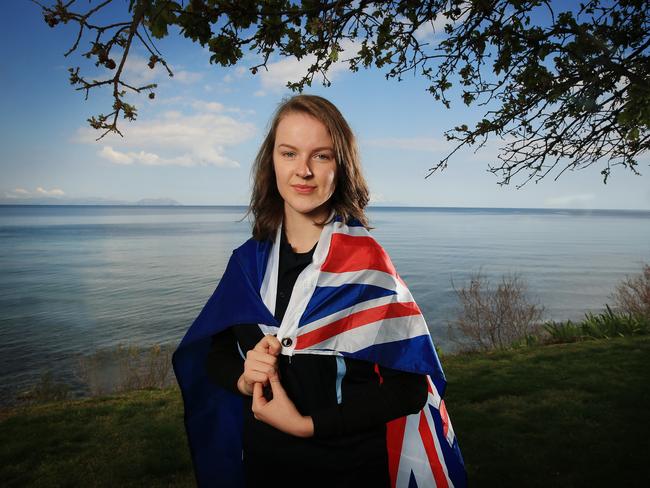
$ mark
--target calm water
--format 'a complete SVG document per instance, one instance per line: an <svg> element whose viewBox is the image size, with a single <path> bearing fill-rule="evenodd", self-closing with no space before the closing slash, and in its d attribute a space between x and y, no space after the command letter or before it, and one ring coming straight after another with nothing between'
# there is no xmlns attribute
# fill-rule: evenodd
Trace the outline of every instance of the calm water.
<svg viewBox="0 0 650 488"><path fill-rule="evenodd" d="M238 222L246 210L242 207L0 206L0 394L5 400L34 382L49 368L62 380L70 379L73 356L124 343L143 345L177 343L216 287L231 251L251 235L248 221ZM457 302L451 281L458 287L479 269L496 283L503 273L518 272L528 281L530 295L546 306L546 319L580 319L586 311L599 311L604 307L615 284L625 276L639 272L643 262L650 262L650 212L504 209L424 209L373 208L369 212L374 235L387 250L424 313L435 342L444 350L453 348L447 337L447 321L453 317Z"/></svg>

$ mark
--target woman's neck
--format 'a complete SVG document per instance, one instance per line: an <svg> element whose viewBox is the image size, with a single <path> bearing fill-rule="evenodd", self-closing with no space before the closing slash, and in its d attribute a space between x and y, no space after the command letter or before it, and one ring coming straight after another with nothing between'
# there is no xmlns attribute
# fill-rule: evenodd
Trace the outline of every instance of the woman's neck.
<svg viewBox="0 0 650 488"><path fill-rule="evenodd" d="M295 252L302 253L310 251L319 239L322 230L322 226L316 225L313 221L321 221L325 219L329 216L329 209L325 209L317 214L313 214L306 215L285 207L284 213L283 228L288 241Z"/></svg>

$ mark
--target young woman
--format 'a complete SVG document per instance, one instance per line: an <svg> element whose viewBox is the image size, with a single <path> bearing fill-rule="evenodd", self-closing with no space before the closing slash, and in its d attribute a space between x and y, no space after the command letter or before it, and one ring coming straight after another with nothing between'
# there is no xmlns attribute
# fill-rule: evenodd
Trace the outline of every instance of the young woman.
<svg viewBox="0 0 650 488"><path fill-rule="evenodd" d="M387 445L387 423L422 411L435 386L426 376L436 377L438 389L444 389L444 378L421 313L381 247L368 235L368 220L364 212L369 194L362 174L355 137L345 119L333 104L320 96L297 95L279 105L253 167L254 185L249 211L253 216L253 237L234 252L219 286L175 353L174 366L184 396L187 426L198 483L207 486L287 486L386 487L397 484L398 478L408 485L412 476L434 481L434 473L400 462L406 422L398 423L398 448ZM410 456L426 458L424 451ZM441 475L451 479L447 468Z"/></svg>

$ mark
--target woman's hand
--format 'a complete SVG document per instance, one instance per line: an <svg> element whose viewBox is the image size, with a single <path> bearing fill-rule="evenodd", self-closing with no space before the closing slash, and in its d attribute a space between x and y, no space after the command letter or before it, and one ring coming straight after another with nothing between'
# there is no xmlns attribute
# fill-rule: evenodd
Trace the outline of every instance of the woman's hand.
<svg viewBox="0 0 650 488"><path fill-rule="evenodd" d="M262 386L268 384L270 376L277 376L277 358L282 346L276 337L272 335L265 335L255 346L255 347L247 352L244 364L244 370L237 383L237 387L242 394L249 396L253 395L253 384L258 383Z"/></svg>
<svg viewBox="0 0 650 488"><path fill-rule="evenodd" d="M255 418L268 424L288 434L300 437L312 437L315 430L311 416L302 416L286 393L280 382L279 378L276 373L269 378L273 397L270 401L264 396L262 384L258 382L254 383L253 393L252 410Z"/></svg>

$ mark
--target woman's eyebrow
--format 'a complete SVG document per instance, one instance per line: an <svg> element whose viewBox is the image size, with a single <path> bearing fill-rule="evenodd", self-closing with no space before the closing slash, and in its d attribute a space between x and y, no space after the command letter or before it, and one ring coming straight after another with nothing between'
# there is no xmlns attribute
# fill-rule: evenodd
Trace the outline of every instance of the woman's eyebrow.
<svg viewBox="0 0 650 488"><path fill-rule="evenodd" d="M333 148L328 146L321 146L323 147L318 147L313 149L313 151L326 150L334 151L333 150ZM282 143L278 145L278 147L283 146L293 149L299 149L291 145L283 143Z"/></svg>

